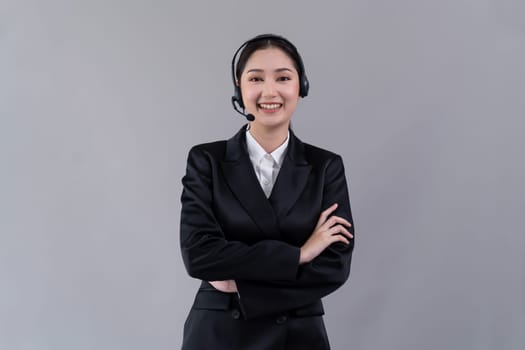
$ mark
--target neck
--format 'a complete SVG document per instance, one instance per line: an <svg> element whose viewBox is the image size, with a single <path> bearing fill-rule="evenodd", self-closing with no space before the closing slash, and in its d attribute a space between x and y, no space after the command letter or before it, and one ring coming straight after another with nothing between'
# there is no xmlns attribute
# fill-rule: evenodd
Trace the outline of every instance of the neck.
<svg viewBox="0 0 525 350"><path fill-rule="evenodd" d="M250 128L249 132L267 153L271 153L272 152L284 143L288 135L288 131L289 123L284 126L273 128L265 128L258 125L254 123L250 123Z"/></svg>

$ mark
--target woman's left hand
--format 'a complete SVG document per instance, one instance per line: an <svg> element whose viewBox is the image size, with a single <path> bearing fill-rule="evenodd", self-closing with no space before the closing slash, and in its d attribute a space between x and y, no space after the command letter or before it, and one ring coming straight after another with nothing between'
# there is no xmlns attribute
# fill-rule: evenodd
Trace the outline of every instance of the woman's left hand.
<svg viewBox="0 0 525 350"><path fill-rule="evenodd" d="M237 288L236 284L234 280L225 280L223 281L209 281L210 284L216 289L222 292L229 293L235 293L237 292Z"/></svg>

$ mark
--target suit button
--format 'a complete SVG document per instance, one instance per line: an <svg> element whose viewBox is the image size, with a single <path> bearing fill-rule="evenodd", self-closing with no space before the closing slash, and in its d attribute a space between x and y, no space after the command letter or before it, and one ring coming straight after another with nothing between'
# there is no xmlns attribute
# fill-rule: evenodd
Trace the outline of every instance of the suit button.
<svg viewBox="0 0 525 350"><path fill-rule="evenodd" d="M241 314L239 310L237 309L233 309L231 312L232 317L237 320L238 319L240 318Z"/></svg>
<svg viewBox="0 0 525 350"><path fill-rule="evenodd" d="M275 321L276 323L280 325L285 323L287 321L287 317L286 315L282 315L278 317L277 317Z"/></svg>

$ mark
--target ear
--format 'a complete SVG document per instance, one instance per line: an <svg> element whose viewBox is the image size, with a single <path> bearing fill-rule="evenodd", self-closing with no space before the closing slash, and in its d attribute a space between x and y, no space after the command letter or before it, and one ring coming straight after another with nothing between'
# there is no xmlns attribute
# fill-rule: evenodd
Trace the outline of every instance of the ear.
<svg viewBox="0 0 525 350"><path fill-rule="evenodd" d="M238 87L240 87L239 81L237 78L235 81L235 85Z"/></svg>

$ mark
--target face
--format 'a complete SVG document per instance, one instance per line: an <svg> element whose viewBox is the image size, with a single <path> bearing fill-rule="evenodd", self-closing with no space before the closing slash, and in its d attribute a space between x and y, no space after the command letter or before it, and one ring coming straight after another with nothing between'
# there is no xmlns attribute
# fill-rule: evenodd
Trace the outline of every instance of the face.
<svg viewBox="0 0 525 350"><path fill-rule="evenodd" d="M291 117L296 108L299 97L299 78L298 73L291 58L281 50L277 48L269 48L256 51L249 58L241 75L240 86L244 104L247 111L255 116L255 121L252 122L252 126L259 126L267 128L284 127L288 128Z"/></svg>

